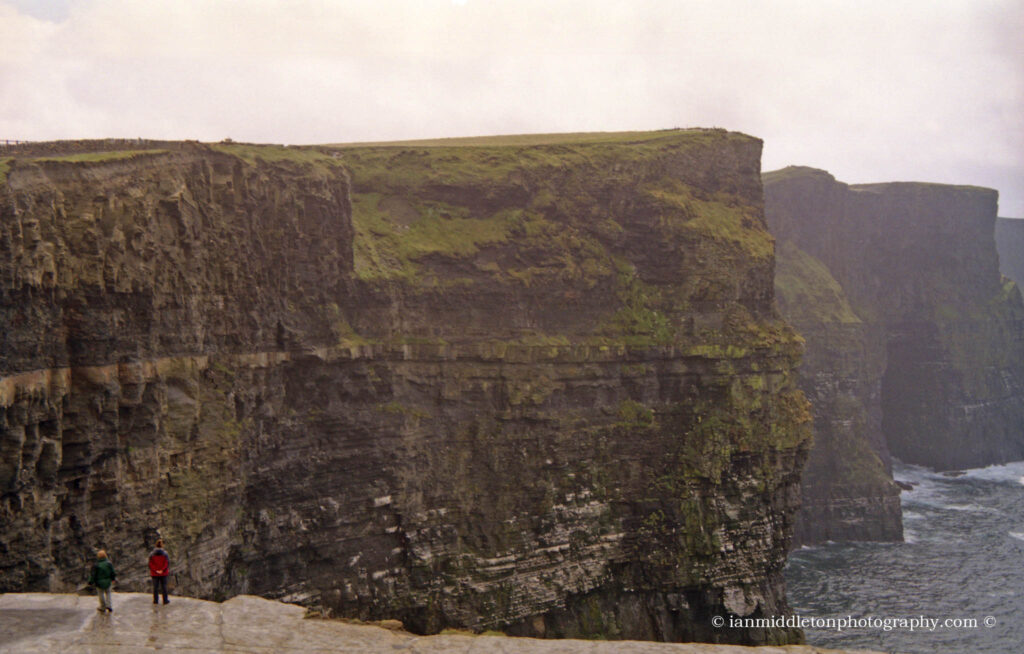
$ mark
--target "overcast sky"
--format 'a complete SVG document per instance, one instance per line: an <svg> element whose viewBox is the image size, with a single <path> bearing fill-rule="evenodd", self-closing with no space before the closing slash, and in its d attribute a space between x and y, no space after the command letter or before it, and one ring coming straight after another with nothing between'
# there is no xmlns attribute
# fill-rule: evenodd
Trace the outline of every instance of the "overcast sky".
<svg viewBox="0 0 1024 654"><path fill-rule="evenodd" d="M805 0L234 0L0 0L0 139L132 137L295 143L318 143L511 133L623 130L714 125L764 138L764 171L795 163L824 168L845 182L916 180L989 186L1001 191L1000 215L1024 217L1024 0Z"/></svg>

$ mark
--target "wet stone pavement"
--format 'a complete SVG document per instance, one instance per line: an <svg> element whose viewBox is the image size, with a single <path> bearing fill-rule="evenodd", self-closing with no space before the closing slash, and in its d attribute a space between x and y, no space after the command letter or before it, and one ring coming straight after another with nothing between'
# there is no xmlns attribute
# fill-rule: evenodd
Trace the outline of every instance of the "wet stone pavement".
<svg viewBox="0 0 1024 654"><path fill-rule="evenodd" d="M397 652L416 654L814 654L834 651L808 647L774 647L754 648L692 644L550 640L480 636L447 635L424 637L374 626L348 624L331 620L305 619L305 608L250 596L239 596L222 603L176 597L167 605L154 605L150 594L114 592L112 614L98 612L96 596L25 593L0 595L0 654L120 654L153 652L198 654L207 653L300 654L315 653L378 654Z"/></svg>

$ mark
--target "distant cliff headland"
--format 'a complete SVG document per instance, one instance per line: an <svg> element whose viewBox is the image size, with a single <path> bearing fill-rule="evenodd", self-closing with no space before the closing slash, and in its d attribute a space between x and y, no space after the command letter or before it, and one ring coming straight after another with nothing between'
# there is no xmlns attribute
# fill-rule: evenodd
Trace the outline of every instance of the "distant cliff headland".
<svg viewBox="0 0 1024 654"><path fill-rule="evenodd" d="M996 222L995 239L1000 261L1000 271L1006 276L1012 279L1019 285L1024 283L1024 219L999 218Z"/></svg>
<svg viewBox="0 0 1024 654"><path fill-rule="evenodd" d="M781 580L810 439L810 410L794 379L801 343L773 306L773 242L764 222L759 140L714 129L511 138L305 149L231 144L164 143L114 149L102 144L0 153L0 450L0 590L65 590L77 586L95 547L105 547L119 564L127 589L143 587L146 553L159 533L173 552L181 592L208 599L251 593L319 606L338 616L397 619L424 634L450 626L530 635L785 643L801 638L789 630L714 630L712 615L770 616L787 611Z"/></svg>
<svg viewBox="0 0 1024 654"><path fill-rule="evenodd" d="M890 476L890 452L904 461L949 470L1024 459L1024 310L1017 285L1000 277L993 238L996 221L996 191L974 187L904 183L847 186L821 170L792 167L764 175L767 219L778 242L776 285L781 312L808 341L799 383L814 406L815 442L803 480L803 505L797 539L802 542L851 539L896 540L901 538L899 493Z"/></svg>

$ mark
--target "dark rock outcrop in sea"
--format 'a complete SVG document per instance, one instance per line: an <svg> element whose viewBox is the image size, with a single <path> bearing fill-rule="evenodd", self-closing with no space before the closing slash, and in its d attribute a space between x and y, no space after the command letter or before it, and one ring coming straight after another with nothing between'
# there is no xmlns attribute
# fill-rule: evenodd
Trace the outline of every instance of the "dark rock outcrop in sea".
<svg viewBox="0 0 1024 654"><path fill-rule="evenodd" d="M883 540L900 538L899 491L891 482L889 452L907 462L949 470L1024 459L1024 310L1016 284L1000 280L993 240L997 192L974 187L905 183L847 186L821 170L792 167L764 175L767 219L780 244L776 282L782 312L808 340L800 384L814 405L816 440L805 475L799 541L854 539Z"/></svg>
<svg viewBox="0 0 1024 654"><path fill-rule="evenodd" d="M397 618L424 634L451 626L532 635L776 643L800 639L791 630L714 630L711 615L771 616L786 613L782 576L809 440L809 406L793 380L801 343L773 308L773 242L765 227L759 174L760 140L716 129L614 135L585 135L317 150L237 145L170 144L145 151L54 153L10 159L0 193L0 489L0 590L64 590L80 584L95 547L108 549L128 590L145 588L145 557L158 533L168 543L180 592L210 599L248 593L301 602L352 618Z"/></svg>

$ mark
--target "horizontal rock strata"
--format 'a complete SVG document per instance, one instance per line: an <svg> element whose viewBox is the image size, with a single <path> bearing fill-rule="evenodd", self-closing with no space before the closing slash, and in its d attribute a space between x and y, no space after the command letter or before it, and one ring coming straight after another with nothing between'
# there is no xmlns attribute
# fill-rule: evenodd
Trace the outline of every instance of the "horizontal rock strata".
<svg viewBox="0 0 1024 654"><path fill-rule="evenodd" d="M96 546L109 551L128 590L145 587L145 556L158 534L168 542L179 592L214 599L248 592L320 606L332 614L369 619L398 617L416 631L501 628L517 634L760 643L798 640L792 630L715 631L707 621L715 612L746 616L781 614L785 607L781 578L809 436L808 405L792 380L800 343L773 309L773 252L762 214L758 140L725 132L696 130L624 135L568 135L534 145L503 143L306 150L238 145L172 144L163 149L12 159L0 196L0 317L5 325L0 360L0 489L0 590L62 590L80 584Z"/></svg>

